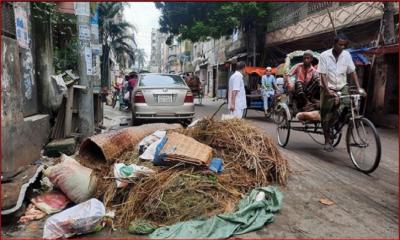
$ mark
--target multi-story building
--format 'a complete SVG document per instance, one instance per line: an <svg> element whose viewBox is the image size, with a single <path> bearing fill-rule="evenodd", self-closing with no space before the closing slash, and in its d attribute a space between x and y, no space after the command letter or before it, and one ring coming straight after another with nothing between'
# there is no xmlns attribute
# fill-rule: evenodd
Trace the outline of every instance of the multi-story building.
<svg viewBox="0 0 400 240"><path fill-rule="evenodd" d="M165 34L164 34L160 32L156 29L152 29L151 36L151 54L150 58L149 67L150 72L162 72L162 62L163 46L165 43L165 38L166 40Z"/></svg>

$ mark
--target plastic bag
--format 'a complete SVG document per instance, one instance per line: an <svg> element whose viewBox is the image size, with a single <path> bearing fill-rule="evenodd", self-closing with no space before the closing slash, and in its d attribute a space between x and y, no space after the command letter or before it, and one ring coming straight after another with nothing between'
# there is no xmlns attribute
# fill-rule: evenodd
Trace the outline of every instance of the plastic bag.
<svg viewBox="0 0 400 240"><path fill-rule="evenodd" d="M80 203L89 199L94 191L96 186L96 180L95 176L91 176L92 170L79 164L76 160L63 154L61 157L61 163L54 166L50 167L44 171L45 176L49 178L51 182L63 191L67 196L71 200L76 203Z"/></svg>
<svg viewBox="0 0 400 240"><path fill-rule="evenodd" d="M70 201L63 193L57 192L48 192L31 199L31 201L37 208L46 213L49 214L55 213L60 211L64 209Z"/></svg>
<svg viewBox="0 0 400 240"><path fill-rule="evenodd" d="M47 219L44 226L43 238L47 239L64 238L70 237L75 235L84 234L101 230L103 226L102 220L105 215L105 208L102 202L94 198L82 203L81 203L62 212L56 214Z"/></svg>
<svg viewBox="0 0 400 240"><path fill-rule="evenodd" d="M140 141L138 145L139 147L139 154L141 154L145 152L147 148L153 144L155 142L159 140L165 136L166 135L166 131L162 130L158 130L156 131L150 135L144 138Z"/></svg>
<svg viewBox="0 0 400 240"><path fill-rule="evenodd" d="M67 87L63 79L63 74L59 75L51 76L51 81L49 87L49 103L50 107L54 110L58 109L61 106L63 98L67 96Z"/></svg>
<svg viewBox="0 0 400 240"><path fill-rule="evenodd" d="M117 188L119 188L126 187L130 181L129 179L138 177L150 174L155 172L151 169L143 166L134 165L136 164L126 165L122 163L117 163L115 164L114 165L114 176L118 179L116 180Z"/></svg>

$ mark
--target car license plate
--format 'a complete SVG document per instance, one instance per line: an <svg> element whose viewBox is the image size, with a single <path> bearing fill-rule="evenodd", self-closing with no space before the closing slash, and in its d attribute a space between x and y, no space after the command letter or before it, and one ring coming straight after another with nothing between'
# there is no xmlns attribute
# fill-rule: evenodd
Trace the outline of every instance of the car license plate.
<svg viewBox="0 0 400 240"><path fill-rule="evenodd" d="M158 103L172 103L172 95L158 95Z"/></svg>

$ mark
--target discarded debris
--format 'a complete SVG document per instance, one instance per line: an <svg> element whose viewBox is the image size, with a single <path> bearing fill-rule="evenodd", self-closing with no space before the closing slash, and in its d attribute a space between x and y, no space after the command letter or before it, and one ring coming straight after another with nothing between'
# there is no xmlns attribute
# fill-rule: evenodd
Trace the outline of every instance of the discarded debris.
<svg viewBox="0 0 400 240"><path fill-rule="evenodd" d="M32 199L31 202L39 209L47 214L51 214L54 213L59 212L65 208L70 201L63 193L57 192L46 192Z"/></svg>
<svg viewBox="0 0 400 240"><path fill-rule="evenodd" d="M69 138L65 139L62 139L54 140L47 144L44 149L45 150L44 154L47 156L52 157L58 157L63 153L67 155L73 155L75 152L76 142L74 138Z"/></svg>
<svg viewBox="0 0 400 240"><path fill-rule="evenodd" d="M39 209L33 204L29 204L27 209L24 214L19 220L18 222L22 224L26 224L34 220L38 220L44 218L47 214Z"/></svg>
<svg viewBox="0 0 400 240"><path fill-rule="evenodd" d="M145 220L136 220L131 222L128 229L129 233L142 235L143 234L148 234L152 233L156 228L157 230L157 226L150 222Z"/></svg>
<svg viewBox="0 0 400 240"><path fill-rule="evenodd" d="M112 165L117 157L119 157L123 153L130 150L134 150L136 145L145 137L157 130L177 129L183 127L179 124L162 124L148 124L136 127L130 127L119 130L93 136L85 140L82 144L79 152L80 158L80 162L87 167L100 170L105 167Z"/></svg>
<svg viewBox="0 0 400 240"><path fill-rule="evenodd" d="M288 165L286 159L283 158L272 139L247 123L243 120L238 119L234 119L227 121L216 121L208 119L204 119L196 124L195 128L185 129L181 132L215 149L217 155L224 159L226 174L222 175L232 182L237 183L237 187L247 186L246 188L253 186L267 186L269 182L274 182L285 185L288 173Z"/></svg>
<svg viewBox="0 0 400 240"><path fill-rule="evenodd" d="M116 182L117 188L127 187L128 183L133 181L133 179L138 177L145 176L149 174L154 173L154 171L148 168L134 164L126 165L123 163L118 163L114 164L114 177L116 178Z"/></svg>
<svg viewBox="0 0 400 240"><path fill-rule="evenodd" d="M252 190L246 197L239 202L236 212L217 215L205 220L194 220L178 223L171 226L167 226L159 228L149 235L152 238L161 239L170 238L174 239L191 238L204 238L221 239L228 238L235 235L242 234L262 228L267 223L272 222L274 214L282 208L282 195L275 187L266 187ZM263 198L257 199L260 195L260 191L264 193Z"/></svg>
<svg viewBox="0 0 400 240"><path fill-rule="evenodd" d="M67 238L75 235L84 234L101 230L103 226L102 220L105 215L105 207L99 200L95 199L91 199L87 201L82 203L56 214L47 219L45 223L44 228L43 238L48 239L63 238Z"/></svg>
<svg viewBox="0 0 400 240"><path fill-rule="evenodd" d="M50 180L53 184L59 187L73 202L78 203L85 201L91 197L95 189L96 184L97 180L96 176L92 175L92 170L79 164L76 160L63 154L61 157L61 163L57 164L46 169L44 173Z"/></svg>
<svg viewBox="0 0 400 240"><path fill-rule="evenodd" d="M223 170L223 163L222 159L218 158L213 158L211 161L209 168L212 171L217 173L221 173Z"/></svg>
<svg viewBox="0 0 400 240"><path fill-rule="evenodd" d="M255 187L266 186L271 183L285 185L288 172L287 162L281 155L271 139L246 123L240 120L220 121L214 121L205 118L189 129L177 129L167 131L166 145L171 138L167 136L178 136L186 142L194 142L200 146L194 150L212 149L211 155L217 156L223 160L224 171L217 175L208 169L211 164L206 164L207 168L200 168L194 165L185 164L184 161L176 161L169 168L156 166L152 166L151 162L140 160L137 148L124 153L113 161L128 164L134 163L140 165L144 164L155 171L154 174L133 180L129 187L121 189L117 188L114 179L100 179L95 196L102 200L107 208L116 209L116 218L114 222L117 227L129 227L132 221L146 220L155 225L168 225L178 222L232 212L239 201L246 194ZM183 148L187 153L182 159L187 160L194 156L190 146ZM107 172L102 172L103 176L113 176L113 168L109 167ZM170 143L170 149L165 149L164 153L171 154L174 144ZM214 163L213 168L220 171L219 165ZM95 172L100 175L100 170Z"/></svg>
<svg viewBox="0 0 400 240"><path fill-rule="evenodd" d="M328 206L336 204L334 202L326 198L321 198L319 201L321 204L328 205Z"/></svg>
<svg viewBox="0 0 400 240"><path fill-rule="evenodd" d="M208 166L212 157L212 148L193 139L193 138L174 132L169 132L165 137L164 141L161 142L160 150L156 155L155 162L157 165L161 165L174 163L181 162L196 165L201 165Z"/></svg>

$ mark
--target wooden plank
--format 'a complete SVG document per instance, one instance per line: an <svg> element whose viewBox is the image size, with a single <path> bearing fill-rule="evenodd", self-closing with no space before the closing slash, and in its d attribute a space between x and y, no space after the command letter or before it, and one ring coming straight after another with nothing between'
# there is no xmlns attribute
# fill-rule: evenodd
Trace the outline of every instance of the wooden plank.
<svg viewBox="0 0 400 240"><path fill-rule="evenodd" d="M72 122L73 106L74 94L74 89L73 87L69 87L68 90L68 96L66 106L65 121L64 128L65 136L70 136L71 132Z"/></svg>

